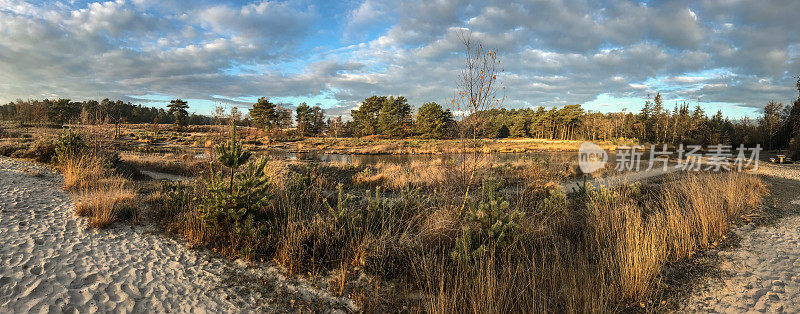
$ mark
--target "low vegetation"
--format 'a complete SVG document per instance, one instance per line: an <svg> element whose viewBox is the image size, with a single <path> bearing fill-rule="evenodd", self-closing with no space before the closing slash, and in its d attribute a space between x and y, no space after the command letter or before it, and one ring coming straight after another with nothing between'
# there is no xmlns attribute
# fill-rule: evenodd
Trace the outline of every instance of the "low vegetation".
<svg viewBox="0 0 800 314"><path fill-rule="evenodd" d="M53 162L63 174L65 188L76 196L76 215L89 218L89 226L95 228L103 228L119 220L135 220L137 209L136 197L137 193L133 183L124 174L125 167L121 166L117 156L97 149L92 149L85 143L83 138L77 131L68 130L56 140Z"/></svg>
<svg viewBox="0 0 800 314"><path fill-rule="evenodd" d="M574 165L554 159L526 158L503 163L487 155L452 156L429 162L358 164L314 163L295 161L271 160L250 150L236 132L207 152L206 167L197 170L198 179L184 182L135 181L126 159L109 152L80 132L68 129L52 141L53 161L64 175L65 188L76 195L76 215L88 217L90 227L103 228L117 221L138 221L143 217L153 217L167 231L181 235L192 246L205 246L226 257L278 264L291 274L307 276L335 294L352 297L365 311L395 311L403 309L428 312L620 311L628 307L658 303L661 278L668 264L688 259L722 242L734 221L756 209L766 189L756 176L737 172L673 174L658 184L622 184L613 188L596 188L587 184L570 194L562 190L558 182L575 176ZM41 144L15 150L48 150ZM464 207L464 190L473 185Z"/></svg>
<svg viewBox="0 0 800 314"><path fill-rule="evenodd" d="M324 277L331 292L354 297L365 310L388 311L404 307L425 312L592 311L620 310L628 305L651 302L657 295L657 283L667 263L683 260L720 243L735 219L755 209L766 189L757 177L741 173L697 173L672 176L659 186L632 184L610 189L587 186L569 195L552 182L564 175L544 162L531 160L508 164L481 161L476 177L481 187L470 196L469 207L460 213L465 178L449 163L394 165L322 165L251 158L235 140L217 147L220 165L225 169L194 183L168 183L155 188L148 201L167 230L182 234L191 244L207 246L224 255L254 261L275 261L289 272ZM356 280L363 274L373 279L367 282Z"/></svg>

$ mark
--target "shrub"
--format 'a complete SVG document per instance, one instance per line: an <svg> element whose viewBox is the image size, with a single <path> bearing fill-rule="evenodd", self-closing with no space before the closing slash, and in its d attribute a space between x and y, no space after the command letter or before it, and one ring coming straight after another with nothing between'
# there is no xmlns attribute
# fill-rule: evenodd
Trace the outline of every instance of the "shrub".
<svg viewBox="0 0 800 314"><path fill-rule="evenodd" d="M13 155L16 152L24 148L21 144L14 142L5 142L1 144L0 145L0 155L9 157Z"/></svg>
<svg viewBox="0 0 800 314"><path fill-rule="evenodd" d="M189 207L192 196L193 190L191 185L187 185L179 181L170 181L165 180L161 181L160 192L163 196L161 201L162 209L159 213L161 219L172 219L185 209Z"/></svg>
<svg viewBox="0 0 800 314"><path fill-rule="evenodd" d="M28 158L32 158L36 161L46 163L51 162L55 153L55 145L52 140L48 139L37 139L31 146L27 151L26 156Z"/></svg>
<svg viewBox="0 0 800 314"><path fill-rule="evenodd" d="M451 258L455 260L469 260L481 257L489 251L497 250L502 251L514 241L519 229L521 219L524 215L521 211L510 210L509 203L500 195L494 183L490 181L483 186L484 199L478 202L472 202L469 211L465 214L463 230L456 241L456 247L451 253Z"/></svg>
<svg viewBox="0 0 800 314"><path fill-rule="evenodd" d="M57 163L61 163L79 156L86 147L84 140L78 132L68 128L56 141L55 148L55 157Z"/></svg>

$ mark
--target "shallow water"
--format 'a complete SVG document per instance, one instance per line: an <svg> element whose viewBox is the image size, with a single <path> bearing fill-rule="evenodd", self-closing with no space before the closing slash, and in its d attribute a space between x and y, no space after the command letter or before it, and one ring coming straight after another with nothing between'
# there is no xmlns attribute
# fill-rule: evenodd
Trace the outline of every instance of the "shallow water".
<svg viewBox="0 0 800 314"><path fill-rule="evenodd" d="M437 160L453 160L455 161L472 158L473 154L466 154L466 156L458 154L435 154L407 155L391 155L387 154L377 155L343 154L316 153L312 152L306 153L300 153L277 151L270 151L266 154L275 159L310 161L321 162L344 163L372 164L381 163L395 163L404 164L416 161L429 162ZM577 160L577 152L538 152L534 153L495 153L482 155L482 157L491 156L497 162L508 162L520 160L549 160L553 158L557 158L565 160Z"/></svg>

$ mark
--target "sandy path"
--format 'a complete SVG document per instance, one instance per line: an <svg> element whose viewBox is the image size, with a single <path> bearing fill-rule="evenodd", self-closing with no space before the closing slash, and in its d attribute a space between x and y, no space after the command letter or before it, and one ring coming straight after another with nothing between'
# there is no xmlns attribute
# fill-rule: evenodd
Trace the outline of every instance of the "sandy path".
<svg viewBox="0 0 800 314"><path fill-rule="evenodd" d="M721 262L720 269L726 274L719 278L710 278L697 286L682 310L688 312L730 312L739 313L751 311L777 313L781 312L792 313L800 313L800 216L795 215L783 219L774 224L757 227L750 225L739 227L734 231L742 238L734 249L718 252ZM757 172L763 174L791 180L800 180L800 167L779 165L762 165ZM792 195L793 200L784 200L781 206L794 211L800 210L800 195ZM791 191L797 194L797 188Z"/></svg>
<svg viewBox="0 0 800 314"><path fill-rule="evenodd" d="M202 250L189 250L178 241L147 232L144 227L133 227L124 223L105 230L88 229L84 219L73 217L74 207L70 196L60 188L62 178L44 167L0 157L0 238L3 242L0 246L0 313L48 312L205 312L280 311L274 306L268 305L271 297L264 299L260 292L232 284L231 274L244 271L243 267L219 258L212 258ZM278 287L296 291L309 291L282 282ZM27 169L34 169L44 175L33 175Z"/></svg>

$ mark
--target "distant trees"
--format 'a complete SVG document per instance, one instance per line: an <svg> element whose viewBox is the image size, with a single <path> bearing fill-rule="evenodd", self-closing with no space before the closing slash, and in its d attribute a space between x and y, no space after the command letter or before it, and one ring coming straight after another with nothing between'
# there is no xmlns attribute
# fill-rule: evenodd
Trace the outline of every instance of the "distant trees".
<svg viewBox="0 0 800 314"><path fill-rule="evenodd" d="M269 99L265 97L261 97L252 107L249 111L250 117L254 126L260 128L265 128L270 129L278 126L280 118L275 104L269 101Z"/></svg>
<svg viewBox="0 0 800 314"><path fill-rule="evenodd" d="M72 102L68 99L59 99L55 101L45 100L47 104L48 108L48 113L49 121L55 123L61 124L66 123L73 119L77 118L77 117L81 110L81 104Z"/></svg>
<svg viewBox="0 0 800 314"><path fill-rule="evenodd" d="M773 149L775 142L775 136L779 133L782 120L783 104L770 101L764 108L764 115L758 121L758 125L764 137L764 144L766 149Z"/></svg>
<svg viewBox="0 0 800 314"><path fill-rule="evenodd" d="M800 77L798 77L796 84L799 96L793 103L792 107L786 109L787 111L784 122L783 131L784 138L783 139L783 143L787 145L792 154L792 157L796 159L800 159Z"/></svg>
<svg viewBox="0 0 800 314"><path fill-rule="evenodd" d="M319 106L310 107L305 103L301 103L296 109L296 116L297 128L301 135L308 136L318 135L323 132L325 127L324 112Z"/></svg>
<svg viewBox="0 0 800 314"><path fill-rule="evenodd" d="M453 116L449 109L443 110L441 106L433 101L422 105L418 112L415 127L415 132L420 136L424 138L433 138L437 139L448 138L452 136L455 130L456 124Z"/></svg>
<svg viewBox="0 0 800 314"><path fill-rule="evenodd" d="M180 99L176 99L171 101L170 100L170 104L166 106L169 108L168 114L173 117L174 121L174 125L183 127L188 124L187 118L188 120L188 106L187 102ZM124 114L121 114L120 117L125 116Z"/></svg>
<svg viewBox="0 0 800 314"><path fill-rule="evenodd" d="M358 109L351 110L352 122L354 135L358 136L381 135L397 138L410 135L412 121L411 108L405 97L371 96L363 101Z"/></svg>
<svg viewBox="0 0 800 314"><path fill-rule="evenodd" d="M77 102L66 99L46 100L19 100L0 106L0 120L13 120L25 123L64 123L77 122L89 124L127 122L132 123L151 123L155 121L159 123L173 123L174 118L163 109L133 104L119 100L113 101L105 98L100 102L92 100Z"/></svg>
<svg viewBox="0 0 800 314"><path fill-rule="evenodd" d="M634 113L625 111L612 113L587 112L578 104L547 108L543 107L518 109L492 108L480 110L457 122L449 109L445 110L438 103L424 103L413 117L412 108L405 97L373 96L366 98L357 109L351 111L352 121L345 122L341 116L325 120L323 108L302 103L294 110L298 133L303 136L318 136L324 133L333 137L380 135L389 138L400 138L411 136L439 139L453 137L458 130L473 130L476 121L480 121L477 137L490 138L522 137L543 139L588 140L637 139L644 143L693 144L709 145L721 143L753 145L760 144L766 149L788 149L800 160L800 96L788 106L772 101L765 105L763 115L756 119L740 119L733 122L718 111L710 117L699 103L692 108L687 102L675 103L673 110L665 108L661 95L657 93L653 99L646 101L641 111ZM169 102L168 110L132 104L121 100L106 99L100 101L90 100L79 102L68 99L18 100L0 106L0 120L13 120L22 123L71 123L78 122L86 124L111 123L173 123L177 125L213 124L232 118L238 122L242 113L234 107L228 116L220 106L214 117L188 113L186 101L178 99ZM286 107L272 103L262 96L250 111L250 119L239 122L245 125L249 123L256 127L289 129L293 124L292 111ZM800 79L797 84L800 94Z"/></svg>
<svg viewBox="0 0 800 314"><path fill-rule="evenodd" d="M378 117L383 105L388 99L386 96L372 96L365 99L360 105L358 109L351 110L353 130L355 136L365 136L374 135L379 133L378 122Z"/></svg>
<svg viewBox="0 0 800 314"><path fill-rule="evenodd" d="M327 129L328 135L337 138L341 136L345 136L346 130L346 126L343 122L341 115L333 118L329 118L327 121Z"/></svg>
<svg viewBox="0 0 800 314"><path fill-rule="evenodd" d="M280 104L275 106L275 111L277 115L277 127L283 129L289 129L292 125L292 113L291 109L287 108Z"/></svg>

